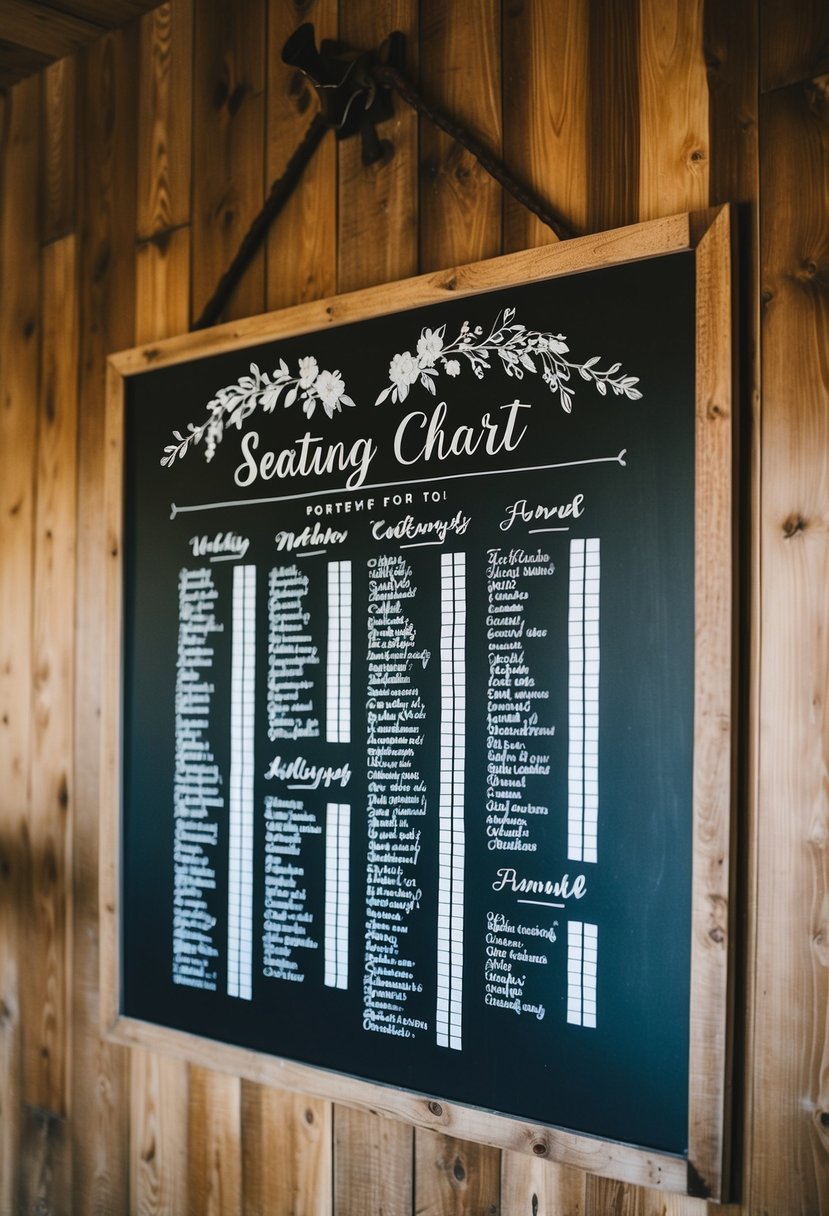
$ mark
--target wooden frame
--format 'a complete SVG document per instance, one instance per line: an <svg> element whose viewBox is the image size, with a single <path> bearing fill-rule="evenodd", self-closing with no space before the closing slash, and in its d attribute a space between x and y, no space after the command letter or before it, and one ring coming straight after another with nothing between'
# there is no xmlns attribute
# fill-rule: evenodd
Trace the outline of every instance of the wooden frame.
<svg viewBox="0 0 829 1216"><path fill-rule="evenodd" d="M730 219L727 207L702 215L673 217L313 303L113 355L109 362L106 466L107 588L101 808L101 966L102 1014L106 1035L121 1043L174 1053L194 1062L261 1082L379 1111L429 1129L522 1152L630 1183L719 1199L724 1199L728 1173L731 960L730 935L731 810L734 748L733 598L732 399ZM252 345L258 341L296 335L514 284L531 282L686 250L695 250L697 319L696 414L695 717L693 755L693 858L689 1142L688 1159L549 1127L348 1077L125 1017L120 1004L120 883L122 542L124 413L125 382L146 371Z"/></svg>

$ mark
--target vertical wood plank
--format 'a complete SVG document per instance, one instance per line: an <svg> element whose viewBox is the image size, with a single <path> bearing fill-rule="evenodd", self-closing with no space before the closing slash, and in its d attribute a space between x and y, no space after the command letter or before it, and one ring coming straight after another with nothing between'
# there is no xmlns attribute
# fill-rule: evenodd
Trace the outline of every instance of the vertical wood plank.
<svg viewBox="0 0 829 1216"><path fill-rule="evenodd" d="M267 237L267 308L275 309L336 294L337 154L333 133L324 138ZM317 40L337 37L337 0L313 0L309 3L298 3L294 0L268 0L268 76L266 173L267 187L283 173L287 163L319 108L311 85L301 73L283 64L281 56L283 45L302 21L313 21Z"/></svg>
<svg viewBox="0 0 829 1216"><path fill-rule="evenodd" d="M507 4L503 12L503 85L504 155L507 165L560 215L573 233L586 232L588 219L587 166L588 137L587 132L589 10L582 0L527 0L522 4ZM555 234L507 193L504 198L504 252L556 242Z"/></svg>
<svg viewBox="0 0 829 1216"><path fill-rule="evenodd" d="M505 1151L502 1155L501 1172L501 1216L585 1216L585 1177L582 1172L539 1160L528 1155Z"/></svg>
<svg viewBox="0 0 829 1216"><path fill-rule="evenodd" d="M415 1173L416 1185L416 1211L419 1216L498 1216L502 1212L500 1194L500 1153L486 1146L467 1142L419 1128L416 1135Z"/></svg>
<svg viewBox="0 0 829 1216"><path fill-rule="evenodd" d="M0 617L0 895L0 1212L15 1211L21 1158L22 1053L18 935L23 856L23 834L29 810L31 754L30 688L32 644L32 568L34 537L38 377L40 267L37 216L29 201L37 195L40 103L37 79L19 84L4 100L2 115L2 190L0 197L0 272L3 290L0 312Z"/></svg>
<svg viewBox="0 0 829 1216"><path fill-rule="evenodd" d="M829 71L829 10L823 0L762 0L763 34L761 68L761 88L767 91L810 80Z"/></svg>
<svg viewBox="0 0 829 1216"><path fill-rule="evenodd" d="M389 143L388 155L368 167L362 164L361 139L351 139L339 144L339 247L361 249L360 259L340 258L338 290L347 291L410 276L418 271L417 228L417 118L413 110L393 94L394 118L378 128L378 138ZM414 0L342 0L340 16L340 39L358 49L377 48L393 30L405 34L405 70L410 79L417 79L418 43L417 5Z"/></svg>
<svg viewBox="0 0 829 1216"><path fill-rule="evenodd" d="M139 25L139 95L137 159L138 189L136 227L139 242L157 239L190 221L192 66L192 37L193 21L192 0L169 1L144 16ZM178 281L179 291L189 295L189 281L186 272Z"/></svg>
<svg viewBox="0 0 829 1216"><path fill-rule="evenodd" d="M241 1113L239 1082L234 1077L225 1077L195 1066L190 1068L189 1105L189 1165L188 1188L190 1216L234 1216L242 1210Z"/></svg>
<svg viewBox="0 0 829 1216"><path fill-rule="evenodd" d="M640 107L641 121L640 150L639 219L643 220L706 207L708 202L708 97L706 67L703 52L703 0L640 0Z"/></svg>
<svg viewBox="0 0 829 1216"><path fill-rule="evenodd" d="M104 532L103 489L106 355L134 341L134 269L137 61L137 30L134 25L97 41L79 59L80 77L79 221L81 236L80 293L80 417L78 463L78 528L77 579L79 612L76 639L76 808L74 828L74 1044L73 1111L74 1211L102 1213L124 1210L128 1205L129 1081L127 1053L101 1039L99 1030L98 857L99 787L100 783L101 645L106 538Z"/></svg>
<svg viewBox="0 0 829 1216"><path fill-rule="evenodd" d="M71 1156L66 1121L69 1105L71 1021L70 983L72 974L71 925L72 821L74 805L73 721L74 675L77 400L77 265L75 236L70 235L44 248L42 256L43 275L41 373L38 412L37 491L35 538L32 697L31 807L28 820L30 858L25 911L21 935L21 957L27 961L21 975L21 1008L24 1030L24 1102L29 1106L23 1151L36 1170L26 1170L25 1202L56 1212L71 1212Z"/></svg>
<svg viewBox="0 0 829 1216"><path fill-rule="evenodd" d="M135 343L142 344L188 330L189 319L190 200L193 19L191 0L176 0L148 13L139 24L139 50L136 232ZM140 1216L173 1216L188 1210L188 1133L189 1071L184 1061L135 1049L130 1054L130 1210Z"/></svg>
<svg viewBox="0 0 829 1216"><path fill-rule="evenodd" d="M400 1122L380 1117L370 1112L350 1110L337 1106L334 1110L334 1211L337 1216L363 1216L368 1213L386 1216L409 1216L415 1210L412 1199L412 1129Z"/></svg>
<svg viewBox="0 0 829 1216"><path fill-rule="evenodd" d="M470 0L462 5L445 4L444 0L421 0L421 85L424 96L467 125L496 155L500 155L502 142L500 58L500 0ZM473 156L427 122L421 125L420 268L424 271L481 259L500 253L502 209L501 189L483 170Z"/></svg>
<svg viewBox="0 0 829 1216"><path fill-rule="evenodd" d="M188 1105L188 1068L182 1061L157 1056L150 1052L135 1049L131 1052L130 1097L132 1116L130 1123L131 1196L129 1210L139 1216L173 1216L188 1211L187 1119Z"/></svg>
<svg viewBox="0 0 829 1216"><path fill-rule="evenodd" d="M193 206L192 316L198 317L233 258L242 239L264 202L264 110L266 29L264 0L236 0L231 4L199 4L195 32L193 75ZM234 295L227 317L253 315L261 311L264 289L264 251L260 251L249 266Z"/></svg>
<svg viewBox="0 0 829 1216"><path fill-rule="evenodd" d="M756 845L757 931L754 984L752 1086L752 1165L747 1181L750 1210L816 1215L829 1212L829 816L827 689L829 685L829 632L826 627L826 589L829 584L829 402L825 360L829 337L829 220L825 203L829 190L829 109L824 81L767 94L761 103L761 254L763 271L762 366L764 397L762 466L760 703Z"/></svg>
<svg viewBox="0 0 829 1216"><path fill-rule="evenodd" d="M639 0L589 0L588 159L589 190L588 227L595 232L635 222L638 217L639 173Z"/></svg>
<svg viewBox="0 0 829 1216"><path fill-rule="evenodd" d="M735 0L727 5L707 0L704 15L704 57L707 67L709 103L709 133L710 155L708 202L712 205L726 203L750 205L750 215L741 217L744 223L750 218L749 234L756 242L756 213L758 190L758 88L759 20L756 0ZM753 243L745 245L745 257L741 259L743 273L749 272L748 287L754 267L756 248ZM756 289L751 286L745 295L748 302L756 302ZM751 384L758 383L753 375Z"/></svg>
<svg viewBox="0 0 829 1216"><path fill-rule="evenodd" d="M76 165L77 153L75 127L76 115L77 60L73 57L67 57L53 64L42 74L43 104L43 134L41 191L42 239L46 244L76 229Z"/></svg>
<svg viewBox="0 0 829 1216"><path fill-rule="evenodd" d="M244 1082L242 1103L244 1216L270 1216L274 1213L289 1213L293 1216L332 1216L332 1103L296 1094L291 1094Z"/></svg>

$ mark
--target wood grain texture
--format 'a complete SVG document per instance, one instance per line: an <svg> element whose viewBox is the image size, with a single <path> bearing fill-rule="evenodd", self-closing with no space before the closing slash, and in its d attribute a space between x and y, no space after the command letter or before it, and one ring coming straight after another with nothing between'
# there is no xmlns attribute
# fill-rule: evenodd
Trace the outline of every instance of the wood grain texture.
<svg viewBox="0 0 829 1216"><path fill-rule="evenodd" d="M586 1179L584 1173L515 1152L503 1151L501 1161L501 1216L586 1216Z"/></svg>
<svg viewBox="0 0 829 1216"><path fill-rule="evenodd" d="M709 172L709 204L714 205L726 203L741 204L750 217L742 221L756 241L756 211L758 195L758 85L759 17L755 0L735 0L727 5L707 0L704 13L704 57L707 69L709 108L708 118L710 155ZM752 245L745 244L746 256L738 261L739 268L744 274L753 269ZM746 298L755 301L756 293L748 279ZM756 386L757 378L753 375L750 382Z"/></svg>
<svg viewBox="0 0 829 1216"><path fill-rule="evenodd" d="M242 1210L242 1193L240 1084L237 1078L193 1066L190 1070L189 1101L188 1213L192 1216L232 1216Z"/></svg>
<svg viewBox="0 0 829 1216"><path fill-rule="evenodd" d="M76 804L74 826L74 1007L73 1146L75 1210L95 1212L118 1211L128 1204L129 1160L128 1062L125 1052L102 1040L99 1031L99 915L98 911L100 751L103 597L106 544L103 511L103 479L106 353L134 336L134 263L136 142L137 28L133 27L97 41L80 59L79 161L81 252L80 283L80 420L78 462L78 531L77 576L79 610L76 637Z"/></svg>
<svg viewBox="0 0 829 1216"><path fill-rule="evenodd" d="M588 7L580 0L527 0L521 4L505 4L503 11L503 111L505 159L511 171L560 215L573 234L587 231L588 183L588 140L587 125L589 18ZM509 194L504 195L503 252L551 243L557 239L554 233Z"/></svg>
<svg viewBox="0 0 829 1216"><path fill-rule="evenodd" d="M68 989L71 959L66 923L71 915L71 829L74 794L73 749L73 659L76 526L75 460L77 440L77 258L75 237L70 236L45 248L42 257L42 343L38 410L37 499L35 518L34 595L32 665L32 759L29 843L28 905L22 928L23 957L28 960L20 995L26 1031L24 1062L24 1102L54 1115L63 1116L68 1107L69 1010Z"/></svg>
<svg viewBox="0 0 829 1216"><path fill-rule="evenodd" d="M421 0L420 84L423 96L469 127L497 156L502 149L500 44L500 3L496 0L470 0L462 5L448 5L442 0ZM426 270L487 258L501 251L502 189L491 179L471 155L427 122L420 125L420 270Z"/></svg>
<svg viewBox="0 0 829 1216"><path fill-rule="evenodd" d="M273 1213L284 1213L288 1216L332 1216L332 1106L329 1102L245 1082L242 1089L243 1165L244 1216L269 1216Z"/></svg>
<svg viewBox="0 0 829 1216"><path fill-rule="evenodd" d="M829 188L829 104L824 80L765 95L761 108L761 251L763 270L762 366L764 395L762 450L761 607L765 645L761 653L757 839L757 936L752 1070L754 1166L748 1179L750 1209L817 1215L829 1212L829 880L829 717L827 713L829 654L826 610L829 569L829 385L825 355L829 338L829 222L825 202Z"/></svg>
<svg viewBox="0 0 829 1216"><path fill-rule="evenodd" d="M703 0L640 0L640 162L638 218L644 220L661 215L704 208L708 202L708 101L706 68L703 52Z"/></svg>
<svg viewBox="0 0 829 1216"><path fill-rule="evenodd" d="M19 921L22 886L23 847L30 804L31 740L30 696L32 639L32 568L35 516L40 273L38 217L28 201L36 195L39 165L40 94L37 80L18 87L2 107L2 175L0 179L0 260L4 306L0 311L0 676L0 952L0 1211L10 1213L15 1209L21 1158L22 1043L21 1039Z"/></svg>
<svg viewBox="0 0 829 1216"><path fill-rule="evenodd" d="M264 172L265 14L263 0L236 0L230 5L200 5L196 24L193 72L193 241L191 313L198 317L233 258L242 239L265 200ZM226 311L226 316L247 316L261 311L264 304L264 251L260 251L250 264Z"/></svg>
<svg viewBox="0 0 829 1216"><path fill-rule="evenodd" d="M634 222L639 218L638 209L640 167L639 0L589 0L588 128L589 137L588 170L588 231L598 231Z"/></svg>
<svg viewBox="0 0 829 1216"><path fill-rule="evenodd" d="M731 213L725 208L716 215L698 245L696 259L696 304L697 308L695 466L695 605L694 810L691 981L695 1002L692 1009L689 1069L697 1081L689 1101L689 1190L720 1200L727 1186L729 1145L717 1114L725 1109L729 1119L731 1025L729 1015L733 957L730 947L734 917L731 898L733 864L731 814L735 784L735 703L732 642L735 599L734 506L733 467L734 445L733 356L730 329L732 314Z"/></svg>
<svg viewBox="0 0 829 1216"><path fill-rule="evenodd" d="M24 1158L38 1161L36 1171L23 1171L25 1202L46 1204L49 1211L71 1211L71 1148L66 1120L69 1104L71 1033L70 979L72 974L71 914L72 824L74 805L73 645L75 622L75 459L77 439L77 257L74 234L46 247L41 258L43 284L41 361L38 409L37 486L33 583L31 807L28 818L28 854L21 911L21 957L26 960L20 987L23 1046L23 1100L27 1110L22 1129Z"/></svg>
<svg viewBox="0 0 829 1216"><path fill-rule="evenodd" d="M189 1080L187 1065L180 1061L138 1050L130 1056L130 1101L131 1105L130 1138L131 1185L129 1210L139 1216L174 1216L189 1211L187 1145L188 1090Z"/></svg>
<svg viewBox="0 0 829 1216"><path fill-rule="evenodd" d="M0 22L0 37L47 56L58 58L86 45L101 33L100 27L73 13L59 10L51 6L19 0L3 0L2 15Z"/></svg>
<svg viewBox="0 0 829 1216"><path fill-rule="evenodd" d="M135 340L143 342L186 331L189 322L190 190L191 145L189 124L193 48L191 0L177 0L151 12L141 20L138 77L138 192L136 212ZM130 1211L139 1216L173 1216L188 1210L188 1129L189 1071L185 1062L139 1050L130 1054Z"/></svg>
<svg viewBox="0 0 829 1216"><path fill-rule="evenodd" d="M417 173L418 122L415 112L393 93L394 118L378 127L378 137L387 144L383 158L368 166L363 165L361 139L350 139L338 145L339 178L338 247L340 252L337 290L347 291L414 275L418 267L417 224L418 220ZM356 48L378 48L393 30L405 34L405 73L416 80L418 68L418 10L415 0L358 0L342 0L340 7L340 40Z"/></svg>
<svg viewBox="0 0 829 1216"><path fill-rule="evenodd" d="M415 1210L419 1216L499 1216L501 1211L500 1192L500 1152L496 1149L419 1129L415 1141Z"/></svg>
<svg viewBox="0 0 829 1216"><path fill-rule="evenodd" d="M829 12L822 0L798 0L794 4L781 0L763 0L761 7L763 30L761 62L761 89L767 91L810 80L829 71Z"/></svg>
<svg viewBox="0 0 829 1216"><path fill-rule="evenodd" d="M337 152L333 134L324 137L294 192L268 233L266 246L267 266L266 294L268 307L273 309L331 294L336 290L337 172ZM337 0L313 0L309 3L298 3L294 0L268 0L268 80L266 166L266 188L280 176L319 108L311 85L300 72L282 63L282 48L297 26L307 20L313 22L317 40L337 37Z"/></svg>
<svg viewBox="0 0 829 1216"><path fill-rule="evenodd" d="M139 106L137 155L138 167L137 240L161 242L162 236L190 221L191 171L191 130L193 17L191 0L177 0L161 5L140 21ZM189 290L189 274L179 272L179 290Z"/></svg>
<svg viewBox="0 0 829 1216"><path fill-rule="evenodd" d="M43 135L41 184L41 237L44 242L55 240L75 230L76 225L76 174L77 152L75 127L76 117L77 61L71 57L66 57L48 68L42 75Z"/></svg>
<svg viewBox="0 0 829 1216"><path fill-rule="evenodd" d="M403 1123L367 1112L334 1107L334 1160L333 1164L334 1210L337 1216L361 1216L365 1213L387 1216L411 1216L413 1181L412 1128Z"/></svg>

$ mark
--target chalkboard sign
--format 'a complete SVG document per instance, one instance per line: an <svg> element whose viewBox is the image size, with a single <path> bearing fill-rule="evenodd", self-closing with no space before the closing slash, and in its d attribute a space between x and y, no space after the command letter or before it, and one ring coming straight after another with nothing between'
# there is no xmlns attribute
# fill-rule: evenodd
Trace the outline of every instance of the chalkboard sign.
<svg viewBox="0 0 829 1216"><path fill-rule="evenodd" d="M731 533L727 217L721 212L698 240L687 216L281 313L113 358L110 424L112 710L109 714L106 883L108 1020L125 1041L175 1045L207 1063L219 1061L275 1079L441 1126L451 1111L453 1130L642 1182L715 1195L722 1194L727 974Z"/></svg>

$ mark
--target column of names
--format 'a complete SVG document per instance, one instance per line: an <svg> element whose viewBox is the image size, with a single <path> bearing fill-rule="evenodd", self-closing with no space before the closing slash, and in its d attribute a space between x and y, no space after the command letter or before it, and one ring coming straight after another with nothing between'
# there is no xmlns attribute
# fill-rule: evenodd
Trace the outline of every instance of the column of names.
<svg viewBox="0 0 829 1216"><path fill-rule="evenodd" d="M220 816L224 808L221 775L209 742L212 702L215 688L211 678L215 656L211 638L224 630L215 613L218 594L210 568L180 571L178 586L178 632L175 697L175 766L173 791L174 835L173 953L172 982L209 991L217 988L216 960L218 955L215 930L216 918L213 897L216 887L216 851Z"/></svg>
<svg viewBox="0 0 829 1216"><path fill-rule="evenodd" d="M406 946L407 933L423 898L417 875L422 833L418 823L426 813L426 785L420 771L426 710L416 679L416 672L425 668L431 655L418 647L415 626L406 611L406 605L417 593L410 566L402 556L370 559L368 583L367 792L368 844L366 900L366 942L363 987L363 1029L408 1038L427 1028L426 1020L407 1011L410 1000L424 989L414 960Z"/></svg>

